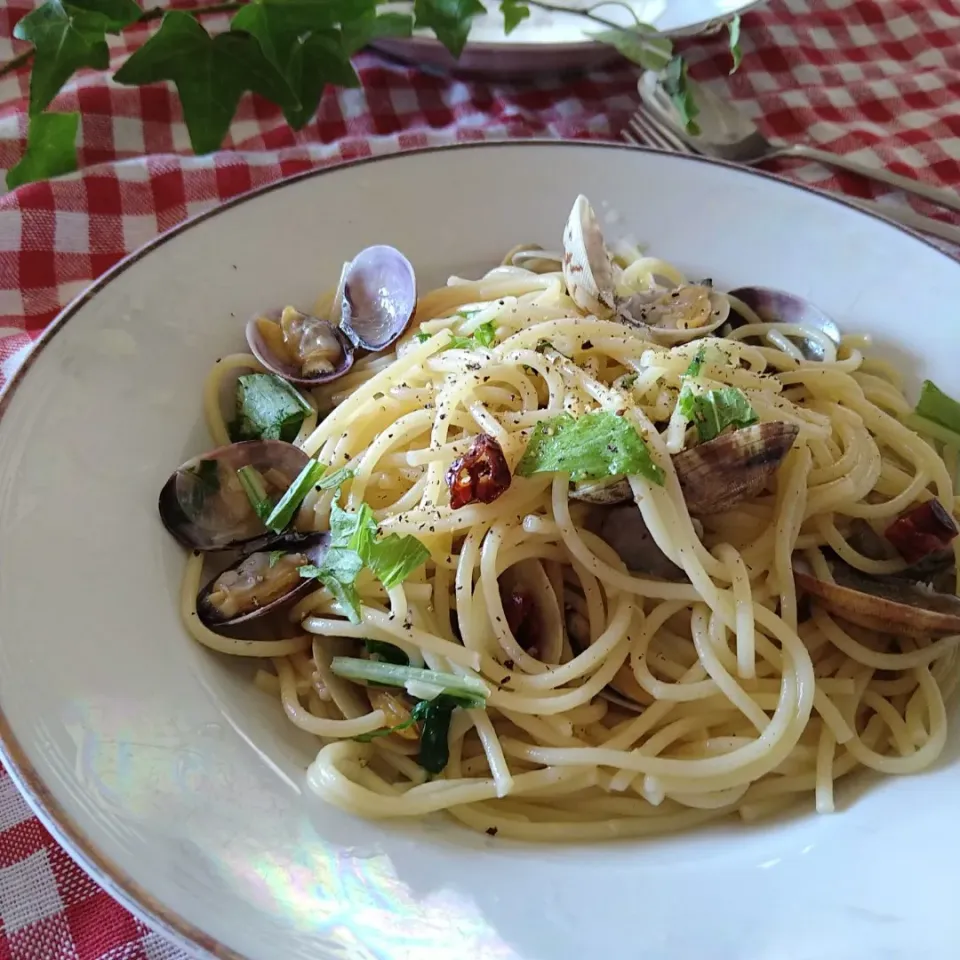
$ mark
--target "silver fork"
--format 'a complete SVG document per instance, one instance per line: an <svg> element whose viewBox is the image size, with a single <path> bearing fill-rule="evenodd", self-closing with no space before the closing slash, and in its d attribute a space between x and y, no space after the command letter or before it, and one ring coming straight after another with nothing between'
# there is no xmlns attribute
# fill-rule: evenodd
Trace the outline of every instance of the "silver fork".
<svg viewBox="0 0 960 960"><path fill-rule="evenodd" d="M642 106L630 118L627 126L620 134L628 143L653 147L664 151L690 155L703 155ZM843 196L841 198L867 212L908 227L922 233L944 239L960 246L960 228L916 213L908 208L894 208L858 198Z"/></svg>

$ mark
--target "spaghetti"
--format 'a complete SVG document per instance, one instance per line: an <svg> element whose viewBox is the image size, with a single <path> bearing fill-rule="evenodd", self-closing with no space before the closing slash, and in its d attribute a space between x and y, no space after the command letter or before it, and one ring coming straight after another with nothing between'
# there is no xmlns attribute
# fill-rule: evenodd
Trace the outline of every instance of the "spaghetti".
<svg viewBox="0 0 960 960"><path fill-rule="evenodd" d="M956 451L903 425L910 411L895 370L868 355L862 336L833 341L814 328L765 322L745 303L688 281L674 267L634 251L619 251L615 260L618 287L662 307L664 289L706 306L706 313L669 343L618 316L584 315L562 270L546 252L515 267L513 255L477 281L456 278L418 298L415 325L386 353L369 353L342 376L303 394L311 407L292 443L330 470L345 468L338 488L311 487L295 514L298 531L329 531L332 511L370 509L380 538L414 536L430 555L401 582L387 586L367 567L354 580L360 622L349 620L342 597L320 582L285 615L292 626L278 639L239 639L205 627L196 613L205 559L189 558L182 593L182 616L195 640L223 654L271 658L256 683L278 699L290 722L322 739L306 780L324 800L367 818L416 817L443 810L472 829L527 840L589 840L675 831L732 814L752 821L806 798L821 812L833 811L835 782L858 768L900 774L919 772L937 759L947 735L945 704L957 680L957 635L915 636L876 631L797 587L796 560L829 591L835 557L867 575L896 577L910 566L898 554L872 558L852 536L859 523L880 532L907 509L934 499L952 516ZM517 472L541 422L611 412L642 438L660 481L630 474L627 507L637 515L675 578L632 571L593 520L607 507L579 499L567 471ZM682 410L685 388L696 397L727 390L742 396L760 424L791 424L791 446L761 489L722 510L691 515L676 455L697 445L695 421ZM495 440L513 476L493 502L451 506L447 474L481 434ZM418 764L428 708L414 716L412 704L438 702L433 676L452 675L473 690L477 700L447 710L444 770L433 777ZM346 678L334 658L381 660L376 651L393 650L410 671L422 668L428 680L381 688ZM203 390L210 435L221 444L231 435L219 404L222 387L238 369L263 370L256 358L242 353L216 365ZM526 603L544 636L532 646L517 627L516 605ZM322 296L313 313L335 322L338 293ZM802 342L815 343L822 359L805 359ZM748 322L733 328L722 325L731 310ZM512 576L529 595L504 592Z"/></svg>

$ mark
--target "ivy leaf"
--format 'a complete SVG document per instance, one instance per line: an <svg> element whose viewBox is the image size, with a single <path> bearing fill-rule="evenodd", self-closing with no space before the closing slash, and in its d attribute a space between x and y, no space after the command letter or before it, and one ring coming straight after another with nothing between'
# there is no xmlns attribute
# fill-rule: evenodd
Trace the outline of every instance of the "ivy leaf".
<svg viewBox="0 0 960 960"><path fill-rule="evenodd" d="M289 96L280 103L287 121L294 130L302 129L315 114L325 86L354 87L360 83L349 59L352 52L365 44L374 31L377 18L373 0L356 0L352 3L309 0L261 0L243 7L231 21L231 28L249 33L256 38L265 57L283 78L289 90ZM344 24L343 33L335 27L339 21Z"/></svg>
<svg viewBox="0 0 960 960"><path fill-rule="evenodd" d="M159 31L131 56L114 76L116 82L127 85L141 85L164 80L174 81L179 94L193 150L199 155L217 150L226 135L242 94L249 89L278 104L292 106L296 100L283 78L264 55L257 40L251 34L232 31L211 37L194 18L180 11L170 11L164 15Z"/></svg>
<svg viewBox="0 0 960 960"><path fill-rule="evenodd" d="M731 75L737 71L740 66L742 59L742 51L740 46L741 24L741 18L738 13L728 22L728 33L729 47L732 59L732 66L729 72Z"/></svg>
<svg viewBox="0 0 960 960"><path fill-rule="evenodd" d="M485 12L485 6L478 0L414 0L416 27L432 29L435 35L455 58L459 58L467 39L474 17Z"/></svg>
<svg viewBox="0 0 960 960"><path fill-rule="evenodd" d="M695 120L699 110L688 82L687 69L687 64L679 55L669 61L661 76L663 85L688 133L694 136L699 135L700 129Z"/></svg>
<svg viewBox="0 0 960 960"><path fill-rule="evenodd" d="M390 12L377 15L371 10L360 17L342 24L343 47L350 56L364 47L372 40L385 37L393 37L408 38L412 36L414 23L413 18L410 14Z"/></svg>
<svg viewBox="0 0 960 960"><path fill-rule="evenodd" d="M59 0L48 0L17 23L13 31L15 38L31 42L36 50L30 81L30 114L39 113L50 103L74 72L83 67L105 70L109 63L109 53L105 38L106 32L115 33L141 15L143 10L132 0L80 0L76 3L67 4Z"/></svg>
<svg viewBox="0 0 960 960"><path fill-rule="evenodd" d="M510 34L522 21L530 16L530 10L528 6L519 0L500 0L500 10L503 15L504 21L504 30L505 34Z"/></svg>
<svg viewBox="0 0 960 960"><path fill-rule="evenodd" d="M32 116L29 122L27 148L19 163L9 170L6 177L7 188L11 190L23 184L62 175L78 169L75 144L79 127L79 112L67 113L42 113Z"/></svg>
<svg viewBox="0 0 960 960"><path fill-rule="evenodd" d="M627 59L648 70L659 71L667 67L671 60L673 45L669 38L658 34L654 28L642 24L635 27L613 29L592 35L593 39L614 47Z"/></svg>

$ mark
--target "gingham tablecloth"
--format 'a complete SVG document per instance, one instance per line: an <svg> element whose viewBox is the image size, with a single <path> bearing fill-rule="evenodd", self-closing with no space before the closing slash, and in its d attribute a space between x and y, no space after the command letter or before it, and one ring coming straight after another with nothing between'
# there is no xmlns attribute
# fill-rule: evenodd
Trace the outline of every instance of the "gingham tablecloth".
<svg viewBox="0 0 960 960"><path fill-rule="evenodd" d="M316 119L300 134L290 132L276 108L250 97L244 98L226 150L204 159L187 156L188 140L177 102L167 84L142 89L111 86L105 74L85 71L57 98L55 109L82 111L80 172L55 182L28 185L0 198L0 389L22 362L35 339L73 296L125 255L168 228L228 198L288 174L353 158L448 142L537 136L615 140L636 104L636 70L626 65L574 77L545 76L532 83L462 81L423 73L365 52L356 58L362 89L326 93ZM743 68L731 78L723 37L684 45L694 77L720 87L770 134L798 139L946 187L960 185L960 6L950 0L775 0L743 17ZM0 771L0 960L173 960L184 955L129 914L81 872L33 816L7 775ZM27 73L23 71L0 82L0 169L18 161L26 125ZM863 196L873 196L869 183L809 165L783 168L788 176ZM11 37L13 26L33 5L16 0L0 8L0 61L22 49ZM114 69L148 31L144 28L117 40L112 48Z"/></svg>

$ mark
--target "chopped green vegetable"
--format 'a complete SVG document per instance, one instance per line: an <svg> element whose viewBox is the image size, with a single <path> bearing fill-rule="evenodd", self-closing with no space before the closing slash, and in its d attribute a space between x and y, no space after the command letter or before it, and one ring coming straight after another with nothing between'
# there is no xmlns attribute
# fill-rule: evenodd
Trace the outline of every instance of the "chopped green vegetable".
<svg viewBox="0 0 960 960"><path fill-rule="evenodd" d="M620 377L617 383L621 389L631 389L638 379L638 373L631 373Z"/></svg>
<svg viewBox="0 0 960 960"><path fill-rule="evenodd" d="M484 706L490 690L481 680L470 677L377 661L346 657L333 657L331 667L334 674L353 681L371 682L404 688L408 683L425 684L435 687L443 693L457 698L457 705L471 708Z"/></svg>
<svg viewBox="0 0 960 960"><path fill-rule="evenodd" d="M247 465L236 471L242 487L255 513L265 524L273 509L273 505L268 496L262 476L254 467Z"/></svg>
<svg viewBox="0 0 960 960"><path fill-rule="evenodd" d="M415 570L425 563L430 558L430 552L425 545L411 535L401 537L394 533L389 536L374 543L366 560L367 564L385 588L389 589L400 584Z"/></svg>
<svg viewBox="0 0 960 960"><path fill-rule="evenodd" d="M575 419L567 413L538 423L525 452L515 471L516 475L525 477L544 472L565 472L575 482L612 476L639 475L659 485L664 485L663 470L653 462L645 442L630 422L612 412L594 412Z"/></svg>
<svg viewBox="0 0 960 960"><path fill-rule="evenodd" d="M683 375L685 377L694 377L699 376L706 359L706 345L701 345Z"/></svg>
<svg viewBox="0 0 960 960"><path fill-rule="evenodd" d="M285 529L292 521L295 513L306 496L323 475L325 469L323 465L312 459L306 464L265 520L265 525L274 532L278 533Z"/></svg>
<svg viewBox="0 0 960 960"><path fill-rule="evenodd" d="M280 559L285 555L285 551L281 550L274 550L269 553L269 568L273 568Z"/></svg>
<svg viewBox="0 0 960 960"><path fill-rule="evenodd" d="M356 512L345 511L335 501L331 508L330 524L331 544L320 565L300 568L301 576L317 578L332 592L353 623L360 623L360 602L354 586L356 578L366 565L388 590L401 583L429 558L429 550L414 537L409 535L403 537L393 534L381 541L377 541L377 525L369 506L363 503Z"/></svg>
<svg viewBox="0 0 960 960"><path fill-rule="evenodd" d="M489 348L493 346L495 342L495 326L492 321L488 321L480 324L474 332L473 337L481 346Z"/></svg>
<svg viewBox="0 0 960 960"><path fill-rule="evenodd" d="M337 470L324 475L317 485L323 490L339 488L347 480L355 476L355 470L348 467L343 467Z"/></svg>
<svg viewBox="0 0 960 960"><path fill-rule="evenodd" d="M938 424L955 433L960 434L960 403L942 391L931 380L925 380L922 385L920 397L914 411L915 415Z"/></svg>
<svg viewBox="0 0 960 960"><path fill-rule="evenodd" d="M383 661L394 664L401 665L409 665L409 657L403 650L393 644L373 639L366 639L364 642L367 652Z"/></svg>
<svg viewBox="0 0 960 960"><path fill-rule="evenodd" d="M231 439L235 441L258 439L276 439L293 442L305 417L312 409L305 399L285 381L275 375L258 373L238 377L236 392L237 418L230 426Z"/></svg>
<svg viewBox="0 0 960 960"><path fill-rule="evenodd" d="M731 387L697 393L693 391L689 384L685 384L678 399L679 408L682 414L696 425L699 440L703 442L715 439L728 425L740 428L756 423L759 419L746 396L741 390Z"/></svg>
<svg viewBox="0 0 960 960"><path fill-rule="evenodd" d="M534 349L536 353L544 354L547 349L554 349L552 342L548 339L544 338L540 338L537 342Z"/></svg>

